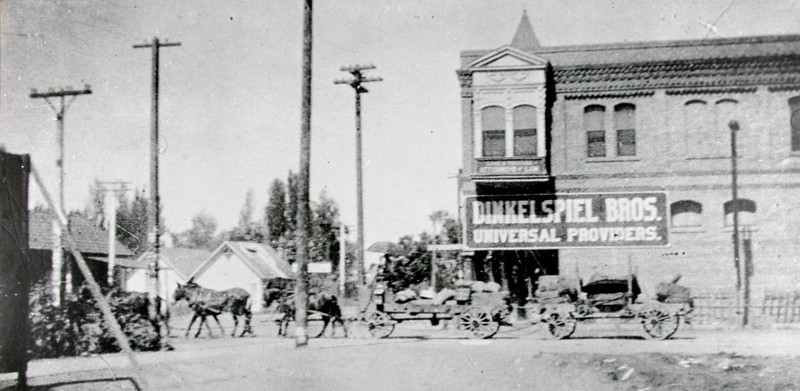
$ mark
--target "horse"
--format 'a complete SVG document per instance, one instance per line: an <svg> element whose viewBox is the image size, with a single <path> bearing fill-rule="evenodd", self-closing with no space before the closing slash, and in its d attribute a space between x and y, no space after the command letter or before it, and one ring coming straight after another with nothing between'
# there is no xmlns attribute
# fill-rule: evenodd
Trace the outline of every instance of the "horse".
<svg viewBox="0 0 800 391"><path fill-rule="evenodd" d="M248 292L240 288L234 288L222 291L213 290L201 287L191 279L182 285L178 283L178 286L174 293L174 301L177 302L184 299L188 301L190 308L194 309L194 315L190 323L190 327L197 317L201 318L200 328L205 321L205 317L210 315L216 319L216 315L225 312L231 312L234 322L234 327L231 335L235 337L240 315L245 317L245 323L242 331L239 337L243 337L247 333L252 334L251 323L252 314L250 310L250 296Z"/></svg>
<svg viewBox="0 0 800 391"><path fill-rule="evenodd" d="M348 334L347 329L343 320L340 306L338 304L338 300L335 295L323 293L318 296L312 293L310 293L308 303L308 314L315 313L320 314L324 323L322 329L314 338L318 338L323 336L328 324L331 324L333 336L335 333L336 321L341 325L346 338ZM286 287L281 289L266 289L263 294L264 306L268 307L274 302L278 303L275 311L283 314L283 317L278 321L279 325L278 336L286 336L289 322L295 319L294 289L290 287Z"/></svg>

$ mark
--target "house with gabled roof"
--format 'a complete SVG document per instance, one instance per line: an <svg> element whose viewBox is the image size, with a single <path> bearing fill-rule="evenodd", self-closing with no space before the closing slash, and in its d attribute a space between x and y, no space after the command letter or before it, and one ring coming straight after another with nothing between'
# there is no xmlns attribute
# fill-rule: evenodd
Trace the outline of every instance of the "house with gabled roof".
<svg viewBox="0 0 800 391"><path fill-rule="evenodd" d="M69 232L73 239L77 249L87 262L94 278L102 287L107 285L108 258L109 247L108 232L92 219L75 213L69 215ZM30 210L28 227L29 233L29 258L36 280L45 277L52 269L52 250L54 245L53 222L55 215L48 211ZM65 253L64 264L69 269L72 280L70 282L73 287L79 287L85 279L74 264L74 260L71 254ZM115 244L115 256L117 264L123 266L133 258L133 252L116 239Z"/></svg>
<svg viewBox="0 0 800 391"><path fill-rule="evenodd" d="M254 242L226 241L213 251L210 256L191 273L190 277L195 282L202 286L210 289L221 290L233 288L241 288L246 290L251 294L253 311L258 312L263 309L262 294L267 281L274 279L293 279L290 264L274 249L268 245Z"/></svg>
<svg viewBox="0 0 800 391"><path fill-rule="evenodd" d="M212 251L205 249L200 249L176 247L160 247L159 252L159 295L164 298L171 298L178 284L185 284L196 269L210 257ZM148 292L149 283L148 279L149 266L154 255L152 251L148 250L130 263L125 278L125 290L131 292Z"/></svg>

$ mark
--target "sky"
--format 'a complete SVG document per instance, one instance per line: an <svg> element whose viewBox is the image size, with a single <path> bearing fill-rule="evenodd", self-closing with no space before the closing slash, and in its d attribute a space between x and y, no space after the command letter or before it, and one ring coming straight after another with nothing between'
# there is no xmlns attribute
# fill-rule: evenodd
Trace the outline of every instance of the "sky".
<svg viewBox="0 0 800 391"><path fill-rule="evenodd" d="M256 207L263 212L270 184L299 167L303 1L282 0L161 0L157 1L3 0L0 5L0 142L9 152L29 154L51 193L58 190L56 115L43 99L30 99L31 89L91 86L92 94L76 97L65 114L65 194L67 210L84 209L93 180L131 182L132 187L146 192L149 174L151 51L131 47L156 38L181 44L160 51L160 190L166 227L176 233L190 228L192 217L203 211L217 218L220 230L235 227L248 190L254 190ZM370 93L362 95L365 242L369 243L432 230L428 216L437 209L457 214L457 173L461 165L461 124L459 83L456 74L461 50L494 49L510 43L523 12L527 12L540 43L544 46L749 36L800 33L800 0L557 0L373 0L317 1L313 13L311 196L314 201L323 191L339 203L342 221L356 230L355 97L351 87L332 82L347 75L339 67L354 64L374 64L377 68L365 74L382 77L384 81L365 84ZM31 206L45 203L36 185L31 184Z"/></svg>

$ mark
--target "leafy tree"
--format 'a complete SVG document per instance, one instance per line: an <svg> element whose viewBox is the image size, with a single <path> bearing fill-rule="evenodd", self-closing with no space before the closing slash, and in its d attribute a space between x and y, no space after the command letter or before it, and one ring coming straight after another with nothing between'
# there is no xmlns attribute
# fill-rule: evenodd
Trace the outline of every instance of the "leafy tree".
<svg viewBox="0 0 800 391"><path fill-rule="evenodd" d="M279 179L275 179L272 184L269 193L269 197L268 204L265 210L265 220L268 231L268 239L273 244L278 243L281 237L288 229L286 190L284 183Z"/></svg>
<svg viewBox="0 0 800 391"><path fill-rule="evenodd" d="M143 191L134 191L134 197L130 202L121 194L120 199L119 206L117 210L117 238L137 255L145 251L148 245L147 231L148 211L148 201ZM165 225L161 224L162 230Z"/></svg>
<svg viewBox="0 0 800 391"><path fill-rule="evenodd" d="M299 175L290 171L287 180L287 204L285 214L286 212L287 230L290 231L295 231L297 228L297 219L299 191Z"/></svg>
<svg viewBox="0 0 800 391"><path fill-rule="evenodd" d="M181 235L180 244L184 245L191 248L211 248L215 246L214 234L217 228L217 222L215 218L206 212L202 212L192 217L192 227Z"/></svg>
<svg viewBox="0 0 800 391"><path fill-rule="evenodd" d="M314 205L312 213L312 244L310 253L312 260L316 260L331 261L334 266L338 265L339 251L338 236L339 224L339 209L337 203L323 191L320 195L320 201Z"/></svg>
<svg viewBox="0 0 800 391"><path fill-rule="evenodd" d="M245 203L241 209L239 223L230 233L228 239L236 241L247 241L261 243L267 241L267 235L265 227L260 222L254 222L253 214L254 212L254 207L253 203L254 193L252 189L249 189L246 194Z"/></svg>
<svg viewBox="0 0 800 391"><path fill-rule="evenodd" d="M461 228L462 230L461 224L457 220L453 218L448 216L442 223L442 235L445 240L446 238L446 243L461 243L462 233Z"/></svg>

